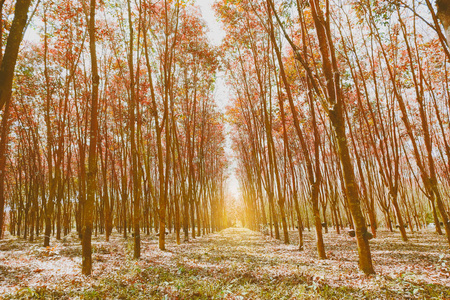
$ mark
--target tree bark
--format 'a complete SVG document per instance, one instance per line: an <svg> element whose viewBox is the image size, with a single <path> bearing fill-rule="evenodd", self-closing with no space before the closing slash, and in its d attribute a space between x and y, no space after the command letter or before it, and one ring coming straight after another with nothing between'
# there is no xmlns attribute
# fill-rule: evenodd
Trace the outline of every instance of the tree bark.
<svg viewBox="0 0 450 300"><path fill-rule="evenodd" d="M5 106L6 102L10 100L12 92L12 85L19 49L23 36L28 17L28 10L32 0L16 0L14 17L7 40L5 50L0 67L0 111Z"/></svg>
<svg viewBox="0 0 450 300"><path fill-rule="evenodd" d="M90 0L90 9L88 23L89 28L88 28L90 40L89 45L91 60L92 84L91 98L90 131L90 139L88 163L87 186L87 195L86 202L84 206L84 222L82 232L82 273L85 275L91 275L92 271L92 251L91 240L94 217L95 200L97 189L97 149L98 127L98 99L99 83L100 79L98 73L96 49L95 26L95 12L96 0Z"/></svg>
<svg viewBox="0 0 450 300"><path fill-rule="evenodd" d="M326 82L327 99L329 104L328 111L328 115L333 127L337 143L339 156L343 172L345 190L355 229L358 248L360 269L367 274L374 274L375 272L372 263L371 255L365 219L361 209L359 195L352 162L350 156L345 129L345 122L343 112L343 101L341 93L340 84L339 72L336 61L329 24L330 16L325 20L320 4L318 0L310 0L311 10L319 44L319 48L322 58L322 67ZM329 13L328 8L328 0L327 3L327 14Z"/></svg>

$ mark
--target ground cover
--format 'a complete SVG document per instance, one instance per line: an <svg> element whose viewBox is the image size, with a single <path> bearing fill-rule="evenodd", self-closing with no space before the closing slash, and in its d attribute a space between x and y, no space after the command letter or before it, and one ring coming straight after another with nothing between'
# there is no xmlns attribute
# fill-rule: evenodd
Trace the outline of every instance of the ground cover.
<svg viewBox="0 0 450 300"><path fill-rule="evenodd" d="M0 242L0 298L9 299L235 299L433 299L450 299L450 255L444 237L436 235L431 229L411 234L409 242L402 242L398 232L379 231L377 238L371 241L374 263L377 275L366 276L358 270L355 240L344 233L339 235L333 231L325 235L328 260L320 260L316 257L314 233L305 231L305 251L298 251L296 244L297 232L291 231L291 245L286 245L268 236L242 228L229 228L218 233L207 235L177 246L172 235L168 236L167 251L160 251L157 246L157 238L154 234L142 238L142 260L132 260L133 239L125 240L118 234L113 234L110 242L105 242L103 236L94 238L94 275L88 278L80 274L81 256L81 247L75 235L69 236L58 242L51 248L43 248L40 239L33 243L15 238L8 238Z"/></svg>

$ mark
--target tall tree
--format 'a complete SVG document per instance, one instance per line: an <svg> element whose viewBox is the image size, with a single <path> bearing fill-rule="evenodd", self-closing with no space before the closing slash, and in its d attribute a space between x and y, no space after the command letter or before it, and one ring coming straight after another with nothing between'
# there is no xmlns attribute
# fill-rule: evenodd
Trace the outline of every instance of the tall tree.
<svg viewBox="0 0 450 300"><path fill-rule="evenodd" d="M362 271L367 274L371 274L375 273L372 263L369 241L369 237L364 216L361 210L359 195L345 130L345 123L343 109L343 102L340 84L340 73L337 65L337 61L331 34L329 2L325 1L325 6L327 10L325 17L319 0L310 0L311 10L318 39L320 52L322 57L322 64L323 74L326 79L326 86L328 106L328 115L333 126L343 173L346 193L355 228L358 247L359 261L359 265Z"/></svg>
<svg viewBox="0 0 450 300"><path fill-rule="evenodd" d="M0 180L0 239L2 235L4 219L3 217L5 204L4 189L4 178L6 170L6 165L7 145L6 147L8 132L9 102L11 101L13 79L20 45L23 39L24 31L28 18L28 11L31 4L31 0L16 0L14 18L10 29L4 53L2 52L2 48L0 48L0 111L3 111L2 118L2 122L0 146L0 173L1 171ZM3 0L0 3L0 47L2 46L3 30L3 18L2 14L5 1Z"/></svg>
<svg viewBox="0 0 450 300"><path fill-rule="evenodd" d="M89 46L91 61L92 82L91 89L91 109L90 113L89 150L88 164L87 185L87 194L86 201L83 208L84 214L84 222L82 232L82 273L89 276L92 272L92 250L91 239L93 226L95 205L95 199L97 191L97 150L98 128L98 96L100 79L98 73L96 46L96 33L95 24L96 0L91 0L90 2L88 18Z"/></svg>

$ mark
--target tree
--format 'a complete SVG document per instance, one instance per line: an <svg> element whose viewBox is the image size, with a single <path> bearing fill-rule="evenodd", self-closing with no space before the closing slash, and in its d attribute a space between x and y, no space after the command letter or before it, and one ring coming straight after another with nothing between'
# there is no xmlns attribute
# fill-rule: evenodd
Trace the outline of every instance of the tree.
<svg viewBox="0 0 450 300"><path fill-rule="evenodd" d="M14 72L21 42L23 38L25 28L28 18L28 11L32 0L17 0L15 6L15 13L8 37L4 53L0 50L0 108L3 112L2 118L2 122L0 146L0 182L0 238L2 237L4 220L3 213L5 205L4 190L5 163L7 152L6 142L8 134L9 101L11 101L12 87ZM0 41L2 41L3 33L3 19L0 17ZM0 3L0 16L5 2L5 1L3 0Z"/></svg>
<svg viewBox="0 0 450 300"><path fill-rule="evenodd" d="M336 138L344 179L347 198L355 227L359 257L359 265L362 271L367 274L375 273L373 268L369 243L369 235L367 231L366 223L360 207L359 193L357 189L356 181L347 141L343 111L343 102L340 84L339 71L332 41L330 26L330 16L328 10L325 18L319 1L315 0L310 1L312 15L316 29L322 61L323 74L326 79L326 86L328 106L328 115L332 124ZM330 7L327 0L325 7Z"/></svg>
<svg viewBox="0 0 450 300"><path fill-rule="evenodd" d="M89 40L89 47L91 59L92 84L91 93L90 132L89 133L90 139L88 163L87 186L87 194L86 201L83 208L84 214L84 222L82 232L82 273L89 276L92 272L92 251L91 240L94 217L94 207L97 190L97 156L98 120L98 95L100 79L98 73L96 46L96 36L95 22L96 0L90 0L88 24Z"/></svg>

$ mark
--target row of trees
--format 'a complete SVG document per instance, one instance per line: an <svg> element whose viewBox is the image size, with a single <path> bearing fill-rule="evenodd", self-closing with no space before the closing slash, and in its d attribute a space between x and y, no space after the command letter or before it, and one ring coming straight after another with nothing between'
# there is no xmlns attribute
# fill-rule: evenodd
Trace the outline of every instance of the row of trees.
<svg viewBox="0 0 450 300"><path fill-rule="evenodd" d="M441 0L437 14L429 1L283 1L242 1L221 1L215 6L228 31L223 48L226 54L229 83L233 90L233 103L228 112L236 130L233 140L239 163L239 176L246 208L246 224L256 230L260 224L269 224L270 233L280 239L280 225L285 243L289 243L288 227L297 225L300 251L303 246L302 232L311 217L316 232L318 256L326 259L323 231L333 224L338 232L347 225L354 229L358 247L360 269L368 274L374 273L368 240L376 235L377 226L384 225L393 231L393 225L399 228L403 241L408 240L407 227L413 232L433 222L439 235L444 229L450 245L449 198L450 172L450 104L448 67L450 56L445 34L448 2Z"/></svg>
<svg viewBox="0 0 450 300"><path fill-rule="evenodd" d="M224 152L225 134L222 114L215 105L213 94L216 72L218 68L217 51L207 40L205 24L197 7L182 1L107 1L66 0L68 1L37 1L32 24L36 37L23 43L18 60L11 101L7 101L2 114L1 158L0 201L2 213L5 209L10 222L0 221L0 237L7 223L11 234L34 240L36 236L44 234L44 246L49 246L53 235L58 239L76 229L82 241L83 261L82 272L88 275L92 272L91 234L104 234L108 241L114 227L125 237L132 233L134 240L134 258L140 258L140 232L159 232L159 248L165 250L165 230L176 232L176 241L180 245L183 231L185 240L223 228L226 223L224 197L227 163ZM3 21L5 32L12 36L14 24ZM12 8L2 2L3 13L12 14ZM15 15L24 7L17 1Z"/></svg>

